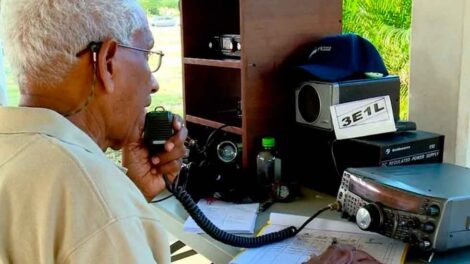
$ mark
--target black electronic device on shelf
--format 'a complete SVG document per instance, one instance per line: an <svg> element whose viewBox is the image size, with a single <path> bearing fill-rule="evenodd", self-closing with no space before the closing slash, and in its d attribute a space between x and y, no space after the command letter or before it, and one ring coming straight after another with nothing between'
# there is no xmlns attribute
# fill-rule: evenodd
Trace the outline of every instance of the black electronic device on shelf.
<svg viewBox="0 0 470 264"><path fill-rule="evenodd" d="M241 164L241 159L243 150L240 136L229 133L222 129L228 125L219 126L217 129L190 124L187 129L190 130L186 144L188 151L184 161L188 171L188 176L182 179L186 183L186 189L194 199L198 200L201 198L215 198L221 200L238 203L247 202L252 202L244 185L248 181L243 176Z"/></svg>
<svg viewBox="0 0 470 264"><path fill-rule="evenodd" d="M239 59L242 46L240 40L240 35L234 34L223 34L219 35L214 35L208 43L208 49L212 52L214 56L221 57L226 57L230 58Z"/></svg>

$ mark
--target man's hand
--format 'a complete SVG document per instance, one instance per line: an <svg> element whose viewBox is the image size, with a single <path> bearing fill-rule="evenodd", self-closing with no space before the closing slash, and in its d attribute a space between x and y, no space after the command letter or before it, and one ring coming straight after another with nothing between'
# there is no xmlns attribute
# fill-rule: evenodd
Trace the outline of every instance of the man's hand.
<svg viewBox="0 0 470 264"><path fill-rule="evenodd" d="M158 193L165 189L165 182L163 178L164 173L172 183L178 174L181 168L181 160L186 152L184 142L187 136L187 130L182 124L180 116L174 115L173 126L175 133L165 144L165 151L156 155L150 159L148 149L143 145L143 141L140 139L136 142L132 142L126 145L122 151L122 165L128 169L127 175L136 185L144 195L147 201L151 201Z"/></svg>
<svg viewBox="0 0 470 264"><path fill-rule="evenodd" d="M329 247L325 252L318 256L314 256L305 264L352 264L356 263L367 264L381 264L377 260L365 252L361 250L356 250L355 247L348 245L334 244Z"/></svg>

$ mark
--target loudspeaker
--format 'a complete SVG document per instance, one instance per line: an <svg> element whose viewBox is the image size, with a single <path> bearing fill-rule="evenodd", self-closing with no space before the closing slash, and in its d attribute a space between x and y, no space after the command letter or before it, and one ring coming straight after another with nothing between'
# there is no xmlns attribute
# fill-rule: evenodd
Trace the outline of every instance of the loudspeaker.
<svg viewBox="0 0 470 264"><path fill-rule="evenodd" d="M366 79L344 81L331 83L312 80L302 82L295 90L296 122L310 127L327 130L332 130L333 126L331 121L330 106L343 103L381 96L389 95L390 97L395 120L396 122L399 118L400 82L399 77L394 75L390 75L385 77Z"/></svg>

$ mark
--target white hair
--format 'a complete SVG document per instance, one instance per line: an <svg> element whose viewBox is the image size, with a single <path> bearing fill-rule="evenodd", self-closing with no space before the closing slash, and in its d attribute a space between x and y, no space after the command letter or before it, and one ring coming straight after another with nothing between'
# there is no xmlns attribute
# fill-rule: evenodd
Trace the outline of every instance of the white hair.
<svg viewBox="0 0 470 264"><path fill-rule="evenodd" d="M85 49L90 42L102 41L107 38L112 38L124 44L129 45L134 31L146 27L146 20L142 18L143 12L136 0L0 0L0 22L5 51L5 56L11 64L13 71L17 74L20 85L26 81L31 81L36 84L46 87L50 87L62 81L77 61L76 54Z"/></svg>

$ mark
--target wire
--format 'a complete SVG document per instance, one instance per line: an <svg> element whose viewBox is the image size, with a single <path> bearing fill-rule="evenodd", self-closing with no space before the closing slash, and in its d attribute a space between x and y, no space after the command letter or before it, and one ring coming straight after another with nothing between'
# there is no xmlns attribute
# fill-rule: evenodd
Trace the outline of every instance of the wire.
<svg viewBox="0 0 470 264"><path fill-rule="evenodd" d="M299 227L296 232L295 235L297 234L306 226L314 219L319 215L324 212L332 208L330 207L332 206L328 206L323 208L318 211L312 216L302 224L303 225Z"/></svg>
<svg viewBox="0 0 470 264"><path fill-rule="evenodd" d="M247 237L234 235L226 232L220 229L209 220L198 207L189 194L180 186L174 186L168 179L166 175L163 175L167 189L174 194L176 198L183 206L188 213L198 225L204 231L213 238L223 243L233 246L245 248L253 248L281 241L293 237L301 231L306 225L323 212L329 209L337 209L340 205L337 203L329 205L317 212L311 217L299 228L291 226L276 232L266 234L256 237Z"/></svg>
<svg viewBox="0 0 470 264"><path fill-rule="evenodd" d="M97 54L99 50L99 45L95 44L97 43L93 43L89 45L92 52L93 68L93 77L91 89L90 93L87 97L86 100L83 105L69 113L63 114L64 117L68 117L76 114L86 109L95 95L95 88L97 80Z"/></svg>
<svg viewBox="0 0 470 264"><path fill-rule="evenodd" d="M157 200L153 200L149 203L158 203L166 200L174 196L174 194L171 194L163 198Z"/></svg>
<svg viewBox="0 0 470 264"><path fill-rule="evenodd" d="M177 174L173 183L172 182L171 184L165 174L164 176L165 186L171 194L163 198L157 200L153 200L149 203L158 203L166 200L174 196L173 192L168 188L169 185L173 189L179 186L183 187L181 188L186 188L188 178L189 168L191 165L191 163L187 165L186 164L182 164L181 168L180 173ZM183 184L180 181L181 177L181 173L185 175Z"/></svg>
<svg viewBox="0 0 470 264"><path fill-rule="evenodd" d="M319 215L324 212L328 210L339 211L341 211L341 203L337 201L335 202L330 204L326 207L323 208L318 211L312 216L309 219L305 221L303 225L299 227L296 234L299 232L306 226L314 219Z"/></svg>
<svg viewBox="0 0 470 264"><path fill-rule="evenodd" d="M205 153L207 149L212 143L211 141L215 134L219 131L226 127L228 127L228 125L226 124L224 124L213 131L211 132L207 138L207 139L202 151L203 152Z"/></svg>
<svg viewBox="0 0 470 264"><path fill-rule="evenodd" d="M334 139L329 143L330 147L330 150L331 156L335 170L338 176L341 177L342 175L339 170L337 163L336 157L334 151L334 144L335 144L337 140L335 139Z"/></svg>

